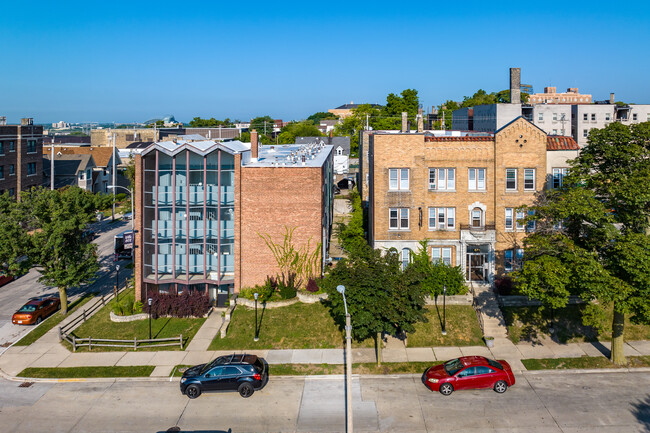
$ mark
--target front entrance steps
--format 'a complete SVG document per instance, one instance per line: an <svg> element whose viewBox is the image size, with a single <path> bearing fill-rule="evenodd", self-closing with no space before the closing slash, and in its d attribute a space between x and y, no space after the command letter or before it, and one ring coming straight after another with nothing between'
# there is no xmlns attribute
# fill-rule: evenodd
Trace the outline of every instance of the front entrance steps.
<svg viewBox="0 0 650 433"><path fill-rule="evenodd" d="M480 314L484 336L491 336L495 338L495 346L498 339L507 339L507 329L504 318L498 304L498 301L494 293L490 284L471 282L475 299L475 304Z"/></svg>

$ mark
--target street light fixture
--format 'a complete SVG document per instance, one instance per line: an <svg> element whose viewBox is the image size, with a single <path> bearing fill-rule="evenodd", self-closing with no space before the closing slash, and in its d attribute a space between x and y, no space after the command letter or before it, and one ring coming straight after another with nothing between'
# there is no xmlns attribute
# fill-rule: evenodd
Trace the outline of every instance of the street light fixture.
<svg viewBox="0 0 650 433"><path fill-rule="evenodd" d="M118 300L119 280L119 273L120 267L118 263L116 266L116 272L115 291L115 295L116 303Z"/></svg>
<svg viewBox="0 0 650 433"><path fill-rule="evenodd" d="M346 319L346 324L345 328L346 332L346 353L345 351L346 359L346 407L347 420L346 429L347 433L353 433L352 410L352 372L351 333L351 319L348 310L345 295L345 286L341 285L337 285L337 291L343 296Z"/></svg>
<svg viewBox="0 0 650 433"><path fill-rule="evenodd" d="M443 317L442 332L443 337L447 334L446 329L446 285L443 285Z"/></svg>
<svg viewBox="0 0 650 433"><path fill-rule="evenodd" d="M259 294L256 292L255 294L254 292L255 306L255 332L254 341L256 342L259 340L258 335L258 323L257 306L257 302Z"/></svg>
<svg viewBox="0 0 650 433"><path fill-rule="evenodd" d="M151 320L152 310L151 312L152 301L153 301L151 297L148 298L149 314L149 339L150 341L152 337L151 330Z"/></svg>

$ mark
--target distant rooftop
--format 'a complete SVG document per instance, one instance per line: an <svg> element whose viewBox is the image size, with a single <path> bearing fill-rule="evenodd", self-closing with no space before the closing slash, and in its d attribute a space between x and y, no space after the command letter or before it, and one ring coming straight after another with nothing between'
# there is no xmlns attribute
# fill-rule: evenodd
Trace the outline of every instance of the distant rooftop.
<svg viewBox="0 0 650 433"><path fill-rule="evenodd" d="M551 136L553 135L547 137L547 151L573 150L579 150L580 148L573 138L568 136Z"/></svg>
<svg viewBox="0 0 650 433"><path fill-rule="evenodd" d="M332 151L333 146L321 143L301 144L271 145L259 146L259 154L257 162L247 162L244 167L321 167L325 162Z"/></svg>
<svg viewBox="0 0 650 433"><path fill-rule="evenodd" d="M340 106L335 108L336 109L353 109L357 108L361 105L366 105L364 104L358 104L350 103L348 104L344 104ZM377 104L367 104L374 108L381 107L381 105Z"/></svg>

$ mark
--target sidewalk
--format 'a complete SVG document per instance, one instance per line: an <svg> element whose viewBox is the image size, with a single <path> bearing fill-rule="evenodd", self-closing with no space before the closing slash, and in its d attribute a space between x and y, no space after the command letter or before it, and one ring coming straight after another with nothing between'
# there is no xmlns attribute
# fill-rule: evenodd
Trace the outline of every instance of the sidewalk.
<svg viewBox="0 0 650 433"><path fill-rule="evenodd" d="M208 351L211 340L218 334L222 319L220 311L214 311L208 318L184 351L133 351L82 353L72 353L58 342L58 327L51 330L31 346L12 346L0 356L0 370L5 378L14 378L27 367L130 366L147 365L155 366L152 377L169 377L175 366L205 363L219 356L243 351ZM441 362L460 356L477 355L507 360L515 372L526 370L520 359L595 356L609 356L610 344L606 342L559 344L547 339L540 344L521 343L516 345L506 338L500 338L493 348L479 346L407 348L396 343L382 350L383 362ZM253 340L246 350L266 359L269 364L344 364L344 349L255 350ZM632 341L625 344L625 354L629 356L650 355L650 341ZM367 363L376 362L375 349L358 348L353 350L352 357L354 363ZM66 321L74 319L72 314Z"/></svg>

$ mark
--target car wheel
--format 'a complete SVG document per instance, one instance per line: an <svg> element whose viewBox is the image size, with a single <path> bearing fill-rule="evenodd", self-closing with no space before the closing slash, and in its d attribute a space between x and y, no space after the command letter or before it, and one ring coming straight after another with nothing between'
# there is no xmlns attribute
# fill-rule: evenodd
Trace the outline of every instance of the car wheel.
<svg viewBox="0 0 650 433"><path fill-rule="evenodd" d="M39 316L36 320L36 325L40 324L42 320L43 319Z"/></svg>
<svg viewBox="0 0 650 433"><path fill-rule="evenodd" d="M188 386L186 390L186 394L190 399L194 399L200 396L201 394L201 390L198 386L193 384L193 385Z"/></svg>
<svg viewBox="0 0 650 433"><path fill-rule="evenodd" d="M448 383L445 383L440 386L439 391L442 394L446 396L450 395L454 390L453 386L452 385Z"/></svg>
<svg viewBox="0 0 650 433"><path fill-rule="evenodd" d="M498 393L503 393L507 390L508 386L506 382L502 380L498 381L497 381L494 386L494 390Z"/></svg>
<svg viewBox="0 0 650 433"><path fill-rule="evenodd" d="M246 382L243 383L238 386L238 391L241 397L246 398L250 397L254 392L254 388L253 387L250 383Z"/></svg>

